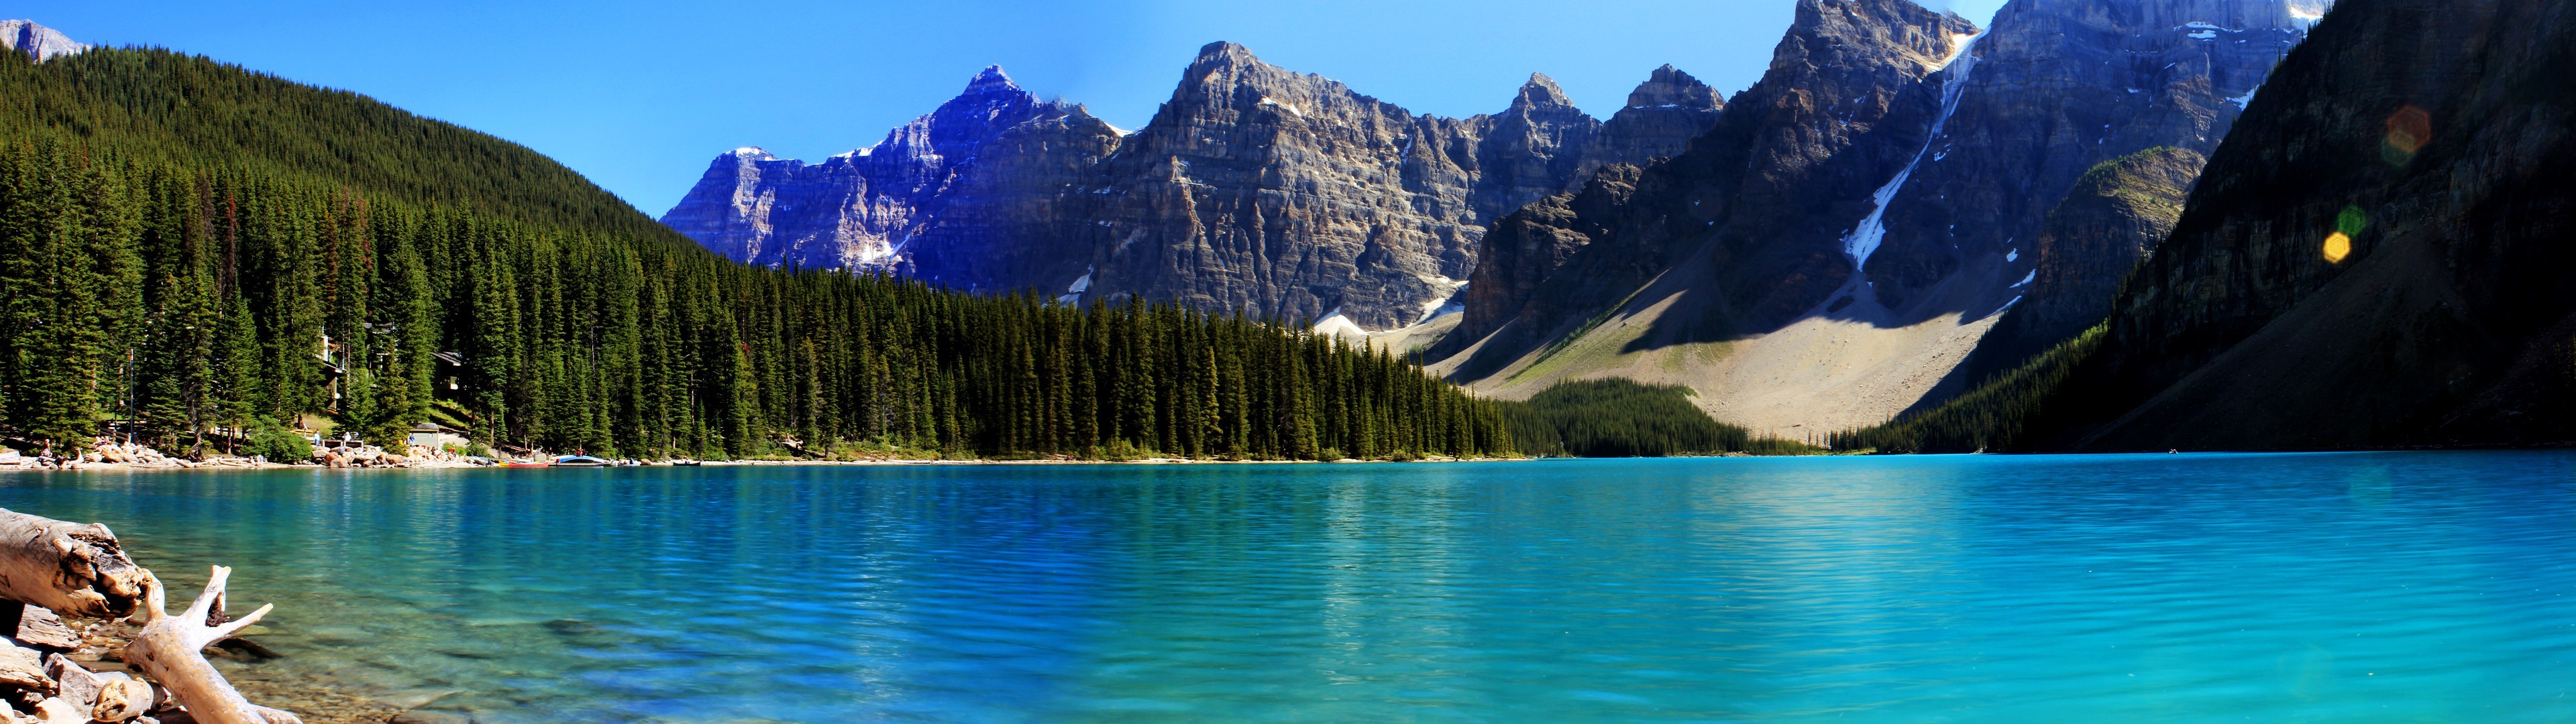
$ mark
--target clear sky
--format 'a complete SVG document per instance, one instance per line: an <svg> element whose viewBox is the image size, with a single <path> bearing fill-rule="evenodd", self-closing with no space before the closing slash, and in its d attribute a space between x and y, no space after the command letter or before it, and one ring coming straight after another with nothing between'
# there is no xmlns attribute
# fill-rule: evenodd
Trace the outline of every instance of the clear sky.
<svg viewBox="0 0 2576 724"><path fill-rule="evenodd" d="M1606 118L1653 67L1670 63L1731 94L1757 80L1791 15L1795 0L1317 0L1303 3L1220 0L976 0L721 2L450 2L0 0L0 19L33 19L88 44L166 46L317 85L354 90L409 110L523 143L566 164L657 217L694 183L716 153L747 144L808 161L875 143L890 129L954 96L980 67L999 63L1030 91L1083 103L1112 124L1131 129L1146 124L1199 46L1221 39L1242 43L1272 65L1323 75L1418 113L1461 116L1502 110L1530 72L1546 72L1592 115ZM1984 24L2004 0L1924 0Z"/></svg>

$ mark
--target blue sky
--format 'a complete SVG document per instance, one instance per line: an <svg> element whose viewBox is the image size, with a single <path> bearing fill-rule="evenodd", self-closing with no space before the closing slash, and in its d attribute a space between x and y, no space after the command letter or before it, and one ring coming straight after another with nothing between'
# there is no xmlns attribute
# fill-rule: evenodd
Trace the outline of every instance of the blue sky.
<svg viewBox="0 0 2576 724"><path fill-rule="evenodd" d="M271 2L69 0L0 3L0 19L30 18L89 44L167 46L317 85L346 89L524 144L567 164L656 217L669 207L723 150L750 144L809 161L877 142L884 132L954 96L980 67L999 63L1033 93L1081 102L1115 126L1141 127L1166 98L1197 48L1216 39L1243 43L1273 65L1327 76L1418 113L1464 116L1501 110L1531 71L1550 74L1586 111L1605 118L1652 68L1669 62L1730 94L1757 80L1790 17L1795 0L1327 0L1259 3L1221 0L808 2ZM2004 0L1927 0L1984 24Z"/></svg>

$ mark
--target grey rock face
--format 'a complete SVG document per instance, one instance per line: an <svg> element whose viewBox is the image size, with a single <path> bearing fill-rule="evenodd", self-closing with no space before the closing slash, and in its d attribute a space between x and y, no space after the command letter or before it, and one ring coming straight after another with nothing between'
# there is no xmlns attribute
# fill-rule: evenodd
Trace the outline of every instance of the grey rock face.
<svg viewBox="0 0 2576 724"><path fill-rule="evenodd" d="M1072 300L1136 298L1295 319L1339 314L1368 329L1415 324L1452 295L1475 267L1476 244L1493 218L1575 185L1605 163L1647 161L1670 155L1716 120L1715 93L1679 70L1658 69L1607 126L1583 113L1544 75L1534 75L1502 113L1461 119L1416 115L1318 76L1293 73L1261 62L1241 46L1220 42L1203 49L1166 105L1146 127L1124 137L1073 105L1038 102L991 69L956 100L863 151L811 165L744 148L722 157L663 221L722 254L749 263L891 271L953 287L993 291L1034 288Z"/></svg>
<svg viewBox="0 0 2576 724"><path fill-rule="evenodd" d="M1504 113L1460 120L1416 115L1318 76L1293 73L1261 62L1240 46L1221 42L1204 48L1171 101L1102 168L1091 214L1100 271L1094 292L1110 299L1135 297L1294 319L1340 315L1367 329L1387 329L1419 322L1451 295L1474 268L1476 245L1490 219L1563 188L1600 125L1573 107L1551 80L1535 75Z"/></svg>
<svg viewBox="0 0 2576 724"><path fill-rule="evenodd" d="M8 48L22 53L31 60L41 62L58 56L79 53L88 50L93 46L76 42L59 32L29 20L0 20L0 42L5 42Z"/></svg>
<svg viewBox="0 0 2576 724"><path fill-rule="evenodd" d="M1621 163L1642 167L1685 151L1690 141L1714 127L1724 103L1715 90L1668 64L1653 71L1649 79L1630 94L1626 104L1607 121L1588 147L1568 191L1579 190L1597 168Z"/></svg>
<svg viewBox="0 0 2576 724"><path fill-rule="evenodd" d="M1457 297L1463 317L1444 340L1445 345L1483 339L1527 312L1530 325L1543 323L1538 317L1554 305L1533 304L1552 277L1596 238L1607 238L1612 231L1599 224L1621 217L1636 192L1641 170L1631 164L1614 164L1597 169L1580 191L1555 195L1526 206L1496 222L1482 241L1478 265L1468 285ZM1561 299L1577 290L1558 289L1551 299ZM1596 271L1583 277L1597 279L1604 273ZM1559 286L1577 277L1564 274ZM1605 257L1595 264L1612 261Z"/></svg>

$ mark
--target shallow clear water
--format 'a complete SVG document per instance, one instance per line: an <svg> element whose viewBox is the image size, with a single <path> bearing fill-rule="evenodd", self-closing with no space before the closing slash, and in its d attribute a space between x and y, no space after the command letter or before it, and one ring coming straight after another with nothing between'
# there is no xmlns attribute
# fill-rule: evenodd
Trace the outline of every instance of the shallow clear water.
<svg viewBox="0 0 2576 724"><path fill-rule="evenodd" d="M192 591L211 562L236 566L234 606L280 605L262 642L286 654L265 673L323 679L402 700L455 689L434 705L492 721L1632 720L1637 719L2562 721L2576 718L2568 693L2576 641L2576 454L2485 453L1637 460L1418 465L793 467L383 472L29 473L0 476L0 507L112 525L142 562Z"/></svg>

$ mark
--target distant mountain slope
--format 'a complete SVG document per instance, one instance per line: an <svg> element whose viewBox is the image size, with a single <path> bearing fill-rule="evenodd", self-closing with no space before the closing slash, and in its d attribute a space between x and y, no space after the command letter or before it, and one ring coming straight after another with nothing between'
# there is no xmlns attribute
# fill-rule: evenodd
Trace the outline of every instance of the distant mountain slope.
<svg viewBox="0 0 2576 724"><path fill-rule="evenodd" d="M2171 239L2139 270L2118 300L2102 349L2065 394L2108 422L2061 431L2059 443L2090 449L2322 449L2421 444L2533 444L2576 440L2576 352L2576 124L2576 6L2554 0L2346 0L2281 67L2210 163Z"/></svg>
<svg viewBox="0 0 2576 724"><path fill-rule="evenodd" d="M931 269L928 279L970 288L1011 275L975 273L978 267L1014 261L1007 258L986 258L980 245L1010 234L980 233L986 224L1041 221L1062 191L1118 146L1120 133L1078 105L1041 100L1017 86L999 67L988 67L960 95L929 114L893 130L878 144L812 164L777 158L755 147L722 154L685 198L662 221L730 259L763 266L795 265L813 268L892 269L909 265Z"/></svg>
<svg viewBox="0 0 2576 724"><path fill-rule="evenodd" d="M1720 102L1715 91L1671 67L1656 69L1606 124L1579 111L1551 79L1534 74L1502 113L1459 119L1417 115L1328 79L1270 66L1237 44L1209 44L1184 71L1172 97L1145 127L1124 135L1068 102L1040 102L991 69L958 98L869 148L816 164L779 160L749 147L721 157L664 220L719 253L751 263L884 270L964 289L999 291L1038 288L1070 300L1134 298L1295 319L1332 317L1339 328L1386 330L1414 325L1439 310L1475 266L1476 242L1493 218L1579 183L1595 169L1613 163L1642 163L1672 155L1714 123Z"/></svg>

